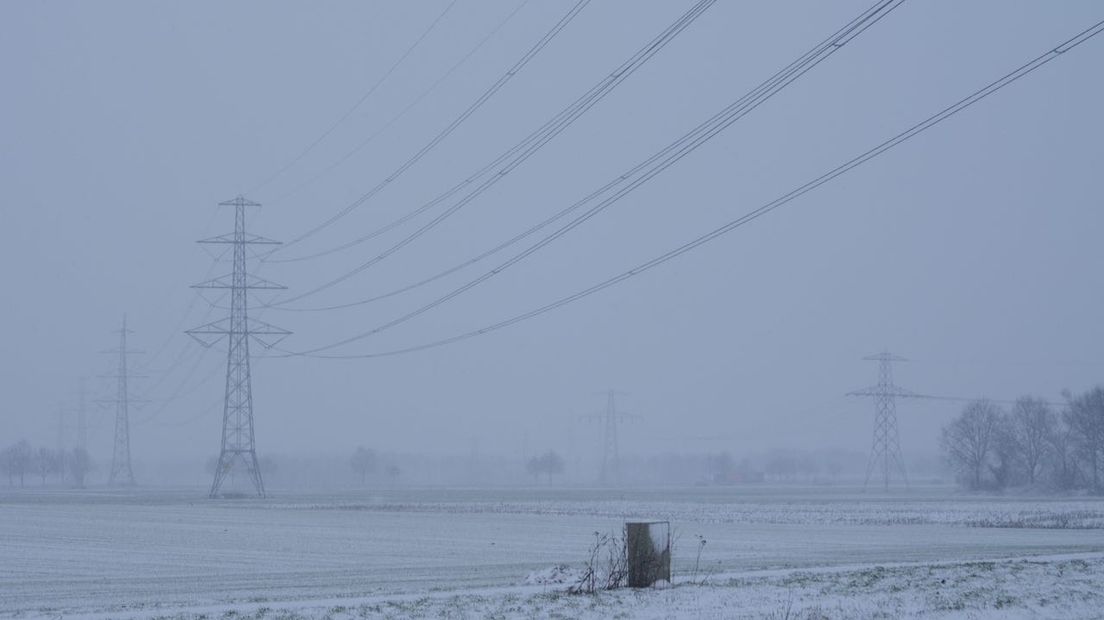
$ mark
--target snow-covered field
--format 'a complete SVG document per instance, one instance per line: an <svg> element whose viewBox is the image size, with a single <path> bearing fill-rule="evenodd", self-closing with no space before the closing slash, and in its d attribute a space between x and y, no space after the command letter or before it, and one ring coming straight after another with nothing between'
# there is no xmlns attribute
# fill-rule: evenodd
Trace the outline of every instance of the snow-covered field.
<svg viewBox="0 0 1104 620"><path fill-rule="evenodd" d="M8 617L407 617L786 617L887 617L941 615L955 617L1100 617L1104 600L1104 502L1092 499L957 496L947 489L917 489L885 495L832 488L753 487L627 490L407 490L312 494L278 493L269 500L208 501L200 490L0 491L0 615ZM635 517L670 518L676 535L675 588L585 596L563 595L563 584L541 583L551 567L567 564L567 573L582 563L595 531L611 531ZM707 541L695 567L699 536Z"/></svg>

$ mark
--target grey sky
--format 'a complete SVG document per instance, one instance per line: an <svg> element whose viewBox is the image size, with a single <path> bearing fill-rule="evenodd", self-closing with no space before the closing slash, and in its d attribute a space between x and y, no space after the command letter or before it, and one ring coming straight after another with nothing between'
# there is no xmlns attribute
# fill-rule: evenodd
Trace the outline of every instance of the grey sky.
<svg viewBox="0 0 1104 620"><path fill-rule="evenodd" d="M445 348L380 360L266 359L253 368L258 450L264 452L345 451L360 443L384 449L466 452L473 437L486 452L516 453L525 433L532 449L565 448L576 416L604 405L595 392L612 386L629 393L623 405L646 418L626 431L626 452L733 450L822 446L866 450L871 422L870 404L841 396L875 381L875 366L858 358L886 347L916 361L898 368L899 384L923 393L1008 398L1031 392L1056 401L1062 388L1086 389L1104 373L1099 178L1104 41L1096 40L872 163L701 250L585 301L503 331ZM187 286L203 279L211 261L193 240L232 229L232 213L215 204L250 189L291 160L366 91L448 3L430 2L261 3L69 2L0 4L0 184L4 189L0 262L6 288L1 441L53 442L55 406L72 406L78 378L109 371L116 324L128 312L136 345L156 359L135 392L166 399L196 369L182 398L134 413L133 447L137 458L208 456L217 450L223 352L211 350L202 359L180 330L203 322L208 305ZM808 75L671 169L577 231L455 302L341 352L381 351L467 331L545 303L642 261L761 204L918 121L1104 17L1100 2L939 1L907 3ZM717 111L857 14L872 2L722 2L611 95L472 206L384 263L310 300L337 304L388 290L468 258L575 200ZM530 2L430 97L345 164L284 199L396 114L516 7L518 1L458 2L420 48L329 138L278 179L249 195L265 207L250 214L252 231L278 240L295 237L364 193L448 123L568 9L567 2ZM519 140L615 67L692 3L595 1L493 100L400 180L349 217L287 253L331 248L422 204ZM379 304L324 314L265 312L262 318L296 331L286 346L301 350L368 329L448 290L480 269ZM378 253L395 234L322 259L264 267L263 275L302 292ZM933 453L937 429L957 408L945 403L908 403L899 407L905 453ZM109 455L109 412L93 413L92 454ZM90 398L109 394L110 384L90 378ZM159 376L180 354L187 356L166 379Z"/></svg>

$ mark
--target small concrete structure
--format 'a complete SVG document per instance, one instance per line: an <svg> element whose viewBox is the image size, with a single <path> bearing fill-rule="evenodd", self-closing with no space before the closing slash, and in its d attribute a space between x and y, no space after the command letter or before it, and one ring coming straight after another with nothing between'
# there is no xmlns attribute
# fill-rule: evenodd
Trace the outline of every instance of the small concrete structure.
<svg viewBox="0 0 1104 620"><path fill-rule="evenodd" d="M671 582L671 548L670 525L668 521L650 521L646 522L625 522L625 542L627 567L627 586L635 588L650 587L661 581Z"/></svg>

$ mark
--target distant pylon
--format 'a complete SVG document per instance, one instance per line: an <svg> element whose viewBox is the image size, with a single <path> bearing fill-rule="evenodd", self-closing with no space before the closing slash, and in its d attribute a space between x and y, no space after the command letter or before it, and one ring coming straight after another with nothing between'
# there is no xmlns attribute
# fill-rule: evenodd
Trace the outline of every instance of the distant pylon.
<svg viewBox="0 0 1104 620"><path fill-rule="evenodd" d="M276 245L280 243L245 231L245 207L259 207L259 204L240 196L218 204L235 208L235 232L199 241L208 244L227 244L233 246L233 273L192 286L193 288L228 289L231 295L230 316L186 332L207 348L226 336L228 346L221 447L209 496L216 499L225 480L240 467L246 470L258 497L266 496L255 445L249 342L255 338L262 346L271 347L291 333L248 316L248 291L252 289L280 290L285 287L248 274L246 262L246 246L251 245Z"/></svg>
<svg viewBox="0 0 1104 620"><path fill-rule="evenodd" d="M119 355L116 375L116 395L114 399L110 399L104 402L114 402L116 411L114 434L114 444L111 468L108 480L109 484L135 485L135 481L131 463L129 424L129 408L133 401L129 392L129 382L132 377L128 367L128 355L141 352L129 350L127 346L128 334L134 333L127 328L127 319L125 314L119 333L120 337L118 349L105 352Z"/></svg>
<svg viewBox="0 0 1104 620"><path fill-rule="evenodd" d="M79 399L77 413L77 429L76 448L83 452L87 449L87 433L86 410L86 387L85 380L82 378L79 385Z"/></svg>
<svg viewBox="0 0 1104 620"><path fill-rule="evenodd" d="M65 429L66 425L65 417L67 412L63 407L59 406L57 412L58 420L56 457L58 461L57 465L60 472L59 478L63 481L66 470L67 454L65 441L66 437Z"/></svg>
<svg viewBox="0 0 1104 620"><path fill-rule="evenodd" d="M85 378L80 378L78 396L76 443L75 447L72 451L63 454L60 465L64 473L58 478L64 482L65 476L70 476L75 487L83 488L85 476L90 462L87 450L86 387Z"/></svg>
<svg viewBox="0 0 1104 620"><path fill-rule="evenodd" d="M602 485L619 482L621 478L618 433L618 424L626 420L638 418L639 416L618 411L616 405L616 398L617 392L611 389L606 392L607 400L606 410L602 413L582 416L585 420L600 421L604 424L602 457L599 480Z"/></svg>
<svg viewBox="0 0 1104 620"><path fill-rule="evenodd" d="M58 424L57 428L56 447L58 454L64 454L66 447L65 441L66 437L65 429L66 425L66 411L63 406L59 406L57 410L57 418Z"/></svg>
<svg viewBox="0 0 1104 620"><path fill-rule="evenodd" d="M908 479L900 446L895 404L896 398L920 398L921 396L899 387L893 383L892 362L908 361L904 358L883 350L880 354L864 357L863 360L879 361L878 382L875 386L848 393L849 396L873 397L875 406L875 415L872 445L865 477L864 488L868 486L872 476L877 471L882 478L884 489L888 490L892 474L899 473L904 484L908 487Z"/></svg>

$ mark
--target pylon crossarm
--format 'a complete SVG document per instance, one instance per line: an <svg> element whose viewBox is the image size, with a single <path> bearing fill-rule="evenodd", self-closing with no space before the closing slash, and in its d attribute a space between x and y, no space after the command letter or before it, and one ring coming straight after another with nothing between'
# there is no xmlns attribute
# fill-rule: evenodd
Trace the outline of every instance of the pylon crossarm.
<svg viewBox="0 0 1104 620"><path fill-rule="evenodd" d="M224 336L230 333L229 324L229 319L221 319L202 326L184 331L204 347L209 347L213 345Z"/></svg>
<svg viewBox="0 0 1104 620"><path fill-rule="evenodd" d="M243 238L240 240L236 239L234 233L227 233L225 234L200 240L195 243L208 244L235 244L237 243L250 245L254 244L273 245L282 245L282 242L274 240L254 234L248 233L243 234Z"/></svg>
<svg viewBox="0 0 1104 620"><path fill-rule="evenodd" d="M277 335L286 336L291 334L291 331L278 327L257 319L248 318L248 332L252 335Z"/></svg>
<svg viewBox="0 0 1104 620"><path fill-rule="evenodd" d="M96 378L113 379L118 379L124 375L117 374L99 374ZM148 378L148 375L140 374L128 373L125 377L134 378Z"/></svg>
<svg viewBox="0 0 1104 620"><path fill-rule="evenodd" d="M292 334L291 331L277 327L258 321L251 320L249 330L250 337L264 347L269 349L275 346L281 342L288 336Z"/></svg>
<svg viewBox="0 0 1104 620"><path fill-rule="evenodd" d="M863 357L862 359L868 361L902 362L906 362L910 360L901 356L885 352L880 354Z"/></svg>
<svg viewBox="0 0 1104 620"><path fill-rule="evenodd" d="M235 285L232 274L227 274L191 286L191 288L204 289L258 289L281 290L286 289L286 286L251 275L245 275L245 284Z"/></svg>
<svg viewBox="0 0 1104 620"><path fill-rule="evenodd" d="M127 400L128 404L133 405L138 405L147 404L154 401L148 399L129 396ZM94 399L92 402L99 405L117 405L118 399L110 398L112 399Z"/></svg>
<svg viewBox="0 0 1104 620"><path fill-rule="evenodd" d="M887 386L874 386L846 393L846 396L859 397L869 397L892 396L896 398L931 398L925 395L918 394L894 385Z"/></svg>
<svg viewBox="0 0 1104 620"><path fill-rule="evenodd" d="M258 207L262 204L247 199L240 195L239 195L232 199L218 203L221 206L228 206L243 207L247 206L254 207Z"/></svg>
<svg viewBox="0 0 1104 620"><path fill-rule="evenodd" d="M199 340L202 344L213 343L223 336L238 332L231 329L229 318L220 319L199 327L191 329L184 332ZM288 330L277 327L257 319L249 318L246 329L242 333L255 337L262 336L274 336L285 337L293 333ZM216 338L200 338L205 336L213 336Z"/></svg>

